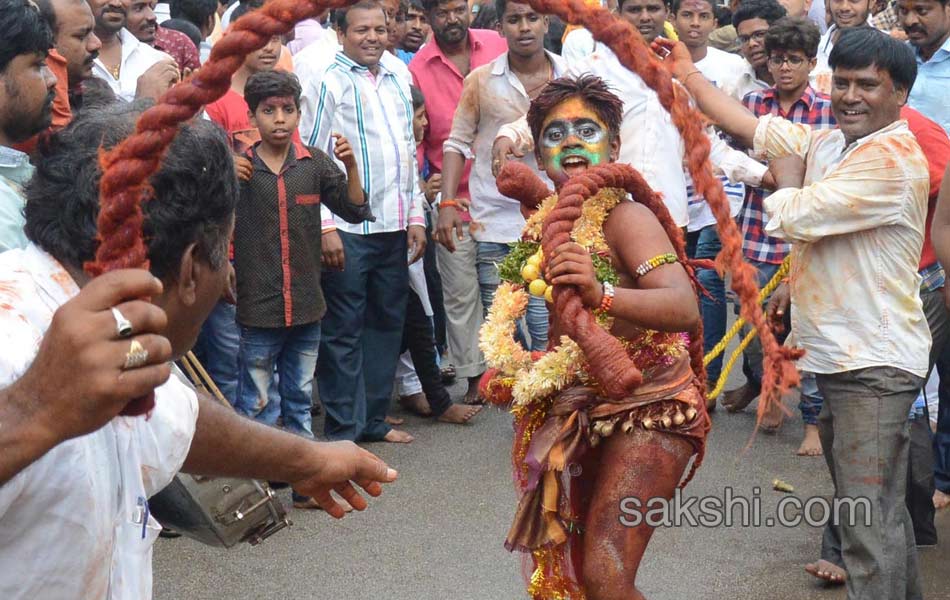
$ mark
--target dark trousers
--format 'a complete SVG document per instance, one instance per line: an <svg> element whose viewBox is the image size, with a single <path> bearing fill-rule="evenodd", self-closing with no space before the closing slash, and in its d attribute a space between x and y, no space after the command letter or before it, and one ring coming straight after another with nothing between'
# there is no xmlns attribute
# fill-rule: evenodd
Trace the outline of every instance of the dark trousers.
<svg viewBox="0 0 950 600"><path fill-rule="evenodd" d="M950 494L950 343L950 315L944 302L943 288L928 292L921 292L921 297L933 340L930 358L931 368L936 368L940 379L938 391L939 404L937 419L937 430L932 440L933 458L933 469L936 489Z"/></svg>
<svg viewBox="0 0 950 600"><path fill-rule="evenodd" d="M424 308L418 295L410 288L402 341L401 351L409 350L415 370L434 416L441 416L452 404L451 398L442 381L440 369L436 360L436 349L432 323Z"/></svg>
<svg viewBox="0 0 950 600"><path fill-rule="evenodd" d="M384 421L390 402L396 366L399 357L408 297L407 237L405 231L364 235L352 234L339 231L345 254L345 270L323 273L322 284L328 310L323 320L317 375L320 398L326 410L325 435L329 440L379 441L392 429Z"/></svg>
<svg viewBox="0 0 950 600"><path fill-rule="evenodd" d="M703 325L704 343L704 353L709 353L720 341L726 332L727 312L724 281L715 269L696 269L696 278L709 295L701 294L699 300ZM686 250L688 258L705 259L715 259L722 247L715 224L696 231L687 233L687 243ZM707 378L714 386L720 377L723 360L721 355L707 365Z"/></svg>
<svg viewBox="0 0 950 600"><path fill-rule="evenodd" d="M825 401L817 423L824 453L835 488L835 498L867 499L870 503L870 516L859 507L850 522L846 513L834 531L827 528L822 550L822 557L835 563L832 545L836 536L840 539L840 561L848 573L847 586L849 600L914 600L921 597L914 532L905 499L907 486L910 445L909 411L922 384L922 378L893 367L875 367L840 373L815 375ZM867 515L871 525L864 523Z"/></svg>
<svg viewBox="0 0 950 600"><path fill-rule="evenodd" d="M439 273L436 254L436 245L432 237L431 211L427 216L427 227L426 231L427 243L423 260L423 265L428 295L433 314L432 319L432 326L435 340L440 356L445 353L446 345L446 318L441 276Z"/></svg>

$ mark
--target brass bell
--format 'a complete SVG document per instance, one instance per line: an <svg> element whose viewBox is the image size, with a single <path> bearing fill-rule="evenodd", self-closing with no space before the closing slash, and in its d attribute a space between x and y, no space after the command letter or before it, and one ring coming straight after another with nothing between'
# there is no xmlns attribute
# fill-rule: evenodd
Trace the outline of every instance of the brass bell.
<svg viewBox="0 0 950 600"><path fill-rule="evenodd" d="M672 425L672 419L667 415L663 415L660 420L662 424L663 428L669 429Z"/></svg>
<svg viewBox="0 0 950 600"><path fill-rule="evenodd" d="M688 421L692 421L697 415L698 414L696 409L691 407L686 410L685 416Z"/></svg>
<svg viewBox="0 0 950 600"><path fill-rule="evenodd" d="M614 431L615 427L615 423L611 421L606 421L608 422L603 422L603 425L601 429L601 434L603 437L607 437L611 436Z"/></svg>
<svg viewBox="0 0 950 600"><path fill-rule="evenodd" d="M682 425L686 421L686 417L678 409L672 420L675 425L678 426Z"/></svg>
<svg viewBox="0 0 950 600"><path fill-rule="evenodd" d="M624 422L621 428L623 433L627 434L631 432L635 425L632 418Z"/></svg>
<svg viewBox="0 0 950 600"><path fill-rule="evenodd" d="M642 425L645 429L650 430L654 429L655 424L652 418L648 417L647 417L642 420Z"/></svg>
<svg viewBox="0 0 950 600"><path fill-rule="evenodd" d="M591 434L590 437L590 447L593 448L597 446L599 444L600 438L597 434Z"/></svg>

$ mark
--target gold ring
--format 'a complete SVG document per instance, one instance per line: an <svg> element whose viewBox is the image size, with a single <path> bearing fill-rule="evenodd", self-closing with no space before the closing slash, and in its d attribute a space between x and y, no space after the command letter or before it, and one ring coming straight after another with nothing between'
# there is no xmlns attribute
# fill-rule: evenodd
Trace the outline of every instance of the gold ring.
<svg viewBox="0 0 950 600"><path fill-rule="evenodd" d="M130 346L129 350L126 354L124 368L126 370L140 367L146 364L148 360L149 354L148 352L138 340L132 340Z"/></svg>

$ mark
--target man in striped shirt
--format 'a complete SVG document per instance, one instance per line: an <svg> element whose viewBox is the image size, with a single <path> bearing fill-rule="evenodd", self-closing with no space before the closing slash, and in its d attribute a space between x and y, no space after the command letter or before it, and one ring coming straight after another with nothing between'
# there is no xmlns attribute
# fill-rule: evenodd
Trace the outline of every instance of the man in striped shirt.
<svg viewBox="0 0 950 600"><path fill-rule="evenodd" d="M387 44L387 17L378 2L364 0L333 13L342 46L331 64L315 71L303 85L300 133L306 145L332 150L333 134L340 133L351 141L367 202L377 221L353 225L335 219L329 211L323 209L323 259L328 268L322 280L327 307L317 369L320 397L326 409L325 435L332 440L411 442L413 437L384 423L400 348L408 294L408 265L422 256L426 242L422 200L417 175L412 125L413 111L408 79L404 75L404 64L385 51Z"/></svg>

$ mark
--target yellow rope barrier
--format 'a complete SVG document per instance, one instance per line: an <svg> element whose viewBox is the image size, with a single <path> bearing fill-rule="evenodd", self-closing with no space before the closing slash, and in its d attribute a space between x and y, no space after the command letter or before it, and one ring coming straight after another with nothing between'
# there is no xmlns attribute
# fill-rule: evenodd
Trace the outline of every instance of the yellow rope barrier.
<svg viewBox="0 0 950 600"><path fill-rule="evenodd" d="M739 357L752 341L757 333L754 327L743 339L738 348L734 351L725 365L715 386L708 396L713 399L720 394L725 385L731 371ZM731 339L737 335L746 321L740 316L731 328L709 353L705 355L703 360L704 366L708 366L711 361L724 352ZM774 276L760 291L758 300L761 304L778 286L782 280L788 274L791 256L787 256Z"/></svg>

